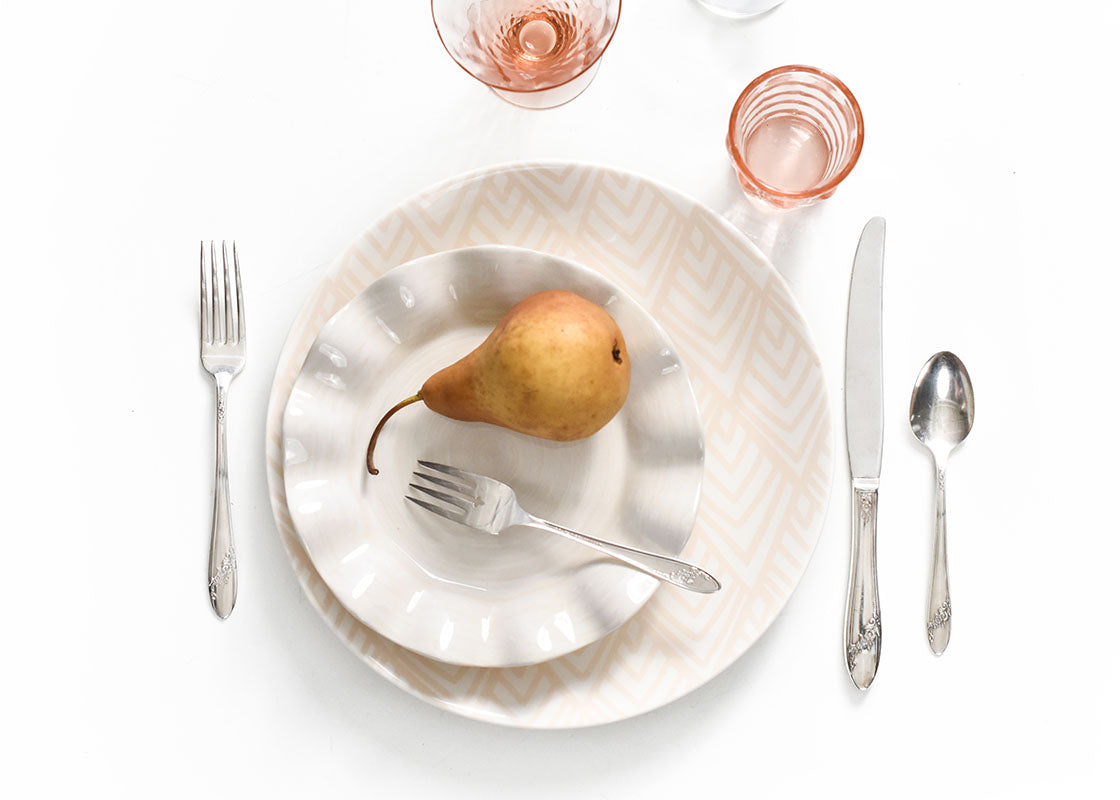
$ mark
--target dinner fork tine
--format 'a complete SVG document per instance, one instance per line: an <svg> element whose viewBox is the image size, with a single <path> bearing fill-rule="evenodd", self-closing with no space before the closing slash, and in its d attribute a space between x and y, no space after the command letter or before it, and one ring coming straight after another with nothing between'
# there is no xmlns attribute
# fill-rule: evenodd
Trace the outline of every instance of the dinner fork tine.
<svg viewBox="0 0 1120 800"><path fill-rule="evenodd" d="M200 339L203 344L212 341L211 334L211 312L207 276L207 267L204 242L200 240Z"/></svg>
<svg viewBox="0 0 1120 800"><path fill-rule="evenodd" d="M454 522L463 523L464 517L462 513L434 505L434 504L406 495L406 499L427 510L437 515Z"/></svg>
<svg viewBox="0 0 1120 800"><path fill-rule="evenodd" d="M230 269L228 264L226 243L223 239L221 246L225 313L224 318L224 332L226 344L235 344L237 339L236 328L234 321Z"/></svg>
<svg viewBox="0 0 1120 800"><path fill-rule="evenodd" d="M211 298L211 342L220 344L224 342L224 328L222 324L222 308L219 301L219 292L216 268L216 256L214 242L210 242L210 276Z"/></svg>
<svg viewBox="0 0 1120 800"><path fill-rule="evenodd" d="M237 250L236 241L233 241L232 245L235 279L238 341L245 339L245 320L241 279Z"/></svg>

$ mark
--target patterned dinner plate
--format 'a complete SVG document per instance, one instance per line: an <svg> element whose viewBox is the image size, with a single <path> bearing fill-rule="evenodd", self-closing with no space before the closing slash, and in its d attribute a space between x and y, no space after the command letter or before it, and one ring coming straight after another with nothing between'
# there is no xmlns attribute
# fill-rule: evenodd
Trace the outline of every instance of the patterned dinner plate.
<svg viewBox="0 0 1120 800"><path fill-rule="evenodd" d="M329 268L297 316L280 356L270 398L266 442L270 497L278 529L299 581L328 626L369 666L408 692L445 710L493 723L534 728L570 728L613 722L657 708L704 684L745 652L775 619L804 573L823 524L832 474L832 428L821 366L807 326L787 286L763 255L725 219L681 193L636 175L604 167L565 163L502 165L452 179L401 203L354 240ZM659 322L673 342L691 380L706 438L701 505L693 534L681 556L720 576L723 591L709 597L662 589L614 633L565 656L530 666L496 668L453 666L406 649L362 624L341 605L314 567L295 532L285 492L282 417L302 365L324 323L389 269L427 254L485 244L507 244L549 253L589 266L620 286Z"/></svg>

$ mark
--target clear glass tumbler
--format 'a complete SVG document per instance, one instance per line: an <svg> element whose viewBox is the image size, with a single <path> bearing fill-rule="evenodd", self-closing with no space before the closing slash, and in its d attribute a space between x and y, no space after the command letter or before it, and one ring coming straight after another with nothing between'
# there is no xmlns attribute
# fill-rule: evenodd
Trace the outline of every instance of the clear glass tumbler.
<svg viewBox="0 0 1120 800"><path fill-rule="evenodd" d="M697 0L700 4L710 11L718 15L734 19L744 19L764 13L781 4L784 0Z"/></svg>
<svg viewBox="0 0 1120 800"><path fill-rule="evenodd" d="M732 109L726 144L740 182L746 192L780 208L789 208L811 204L830 196L857 163L863 144L864 128L862 113L853 93L840 81L824 71L804 65L790 65L771 70L759 76L743 90Z"/></svg>
<svg viewBox="0 0 1120 800"><path fill-rule="evenodd" d="M432 0L432 13L437 32L451 57L468 73L491 88L499 97L515 105L536 109L556 107L574 99L590 84L599 67L601 57L612 39L619 19L621 0Z"/></svg>

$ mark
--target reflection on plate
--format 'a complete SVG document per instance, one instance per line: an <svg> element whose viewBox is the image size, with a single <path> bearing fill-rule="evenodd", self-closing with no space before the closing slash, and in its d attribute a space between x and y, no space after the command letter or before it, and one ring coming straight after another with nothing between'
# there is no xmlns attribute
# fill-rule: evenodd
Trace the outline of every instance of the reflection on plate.
<svg viewBox="0 0 1120 800"><path fill-rule="evenodd" d="M703 471L703 437L692 391L674 347L654 320L620 289L598 273L557 257L518 248L495 246L441 252L398 267L373 283L323 326L295 382L284 417L285 488L292 521L315 567L344 606L368 627L415 651L450 663L490 667L532 664L560 656L598 640L630 618L648 599L659 582L566 540L524 527L491 537L432 515L403 500L417 458L443 461L514 485L521 503L535 513L581 531L646 550L677 555L693 530ZM597 434L578 442L555 443L490 425L453 421L419 405L394 416L378 443L379 476L367 474L364 459L369 433L385 410L412 393L433 373L473 351L510 307L533 293L558 287L572 291L604 307L617 320L629 347L632 374L628 399L619 413Z"/></svg>
<svg viewBox="0 0 1120 800"><path fill-rule="evenodd" d="M784 281L748 239L718 214L677 191L634 174L600 166L554 163L500 166L451 179L398 205L353 241L324 274L295 319L279 360L269 405L267 455L270 495L279 533L305 594L337 637L370 668L412 694L447 711L498 724L536 728L571 728L615 721L653 710L704 684L745 652L776 618L804 574L824 521L832 475L832 426L821 366L808 327ZM724 589L708 597L661 589L620 629L583 649L537 665L502 669L452 667L404 648L362 624L343 607L311 563L294 530L285 493L281 421L294 381L324 321L390 268L426 254L490 242L515 245L563 256L593 267L629 293L665 327L689 372L705 433L705 471L697 525L682 557L702 564L720 577Z"/></svg>

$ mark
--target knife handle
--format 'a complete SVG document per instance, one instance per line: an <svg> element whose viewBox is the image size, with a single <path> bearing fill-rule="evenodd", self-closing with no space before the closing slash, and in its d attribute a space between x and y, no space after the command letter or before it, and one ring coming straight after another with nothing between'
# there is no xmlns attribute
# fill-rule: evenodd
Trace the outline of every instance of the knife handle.
<svg viewBox="0 0 1120 800"><path fill-rule="evenodd" d="M848 597L844 636L845 659L851 678L858 689L867 690L875 677L880 657L881 631L876 552L878 489L854 486L852 502L852 538Z"/></svg>

